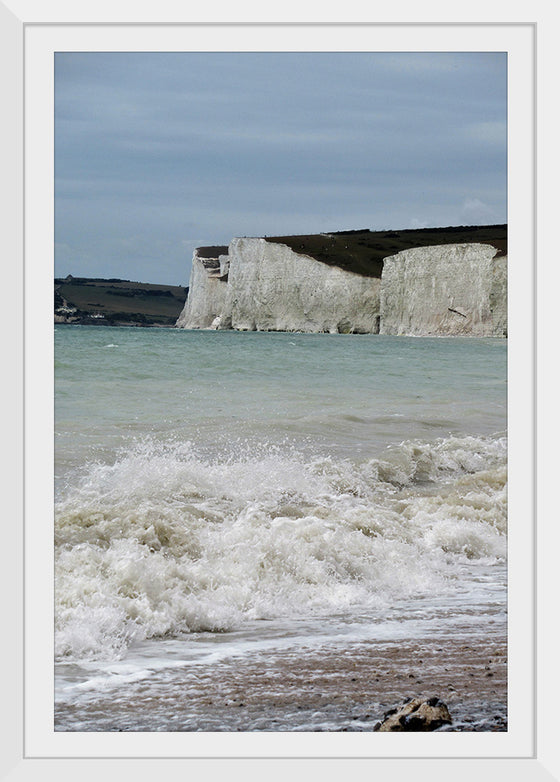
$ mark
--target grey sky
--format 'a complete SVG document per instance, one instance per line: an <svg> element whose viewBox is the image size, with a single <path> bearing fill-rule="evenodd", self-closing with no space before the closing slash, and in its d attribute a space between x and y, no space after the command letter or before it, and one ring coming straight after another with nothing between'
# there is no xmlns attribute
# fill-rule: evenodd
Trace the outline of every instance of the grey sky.
<svg viewBox="0 0 560 782"><path fill-rule="evenodd" d="M356 228L372 229L506 223L506 54L494 53L56 53L55 62L55 275L117 277L148 282L187 285L193 248L207 244L227 244L232 237L322 232Z"/></svg>

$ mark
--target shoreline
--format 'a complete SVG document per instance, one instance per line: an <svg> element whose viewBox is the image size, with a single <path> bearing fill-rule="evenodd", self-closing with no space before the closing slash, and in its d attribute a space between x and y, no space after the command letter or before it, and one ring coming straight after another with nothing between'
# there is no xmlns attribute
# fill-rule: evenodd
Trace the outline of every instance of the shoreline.
<svg viewBox="0 0 560 782"><path fill-rule="evenodd" d="M173 680L160 674L138 685L128 685L124 692L108 691L105 699L100 692L79 709L71 702L55 706L55 731L218 731L310 731L372 731L386 711L412 698L426 699L436 696L446 704L452 717L452 724L438 731L507 731L507 656L505 631L486 636L470 636L466 625L459 634L416 639L412 641L328 643L316 650L299 646L229 658L209 665L185 666L173 672ZM112 705L108 714L107 701Z"/></svg>
<svg viewBox="0 0 560 782"><path fill-rule="evenodd" d="M495 339L507 342L507 335L501 336L489 336L483 337L470 334L405 334L393 335L357 332L341 333L334 333L315 331L305 331L261 330L257 329L251 330L229 328L225 329L199 328L187 329L171 324L156 323L152 324L147 324L136 322L125 322L119 323L80 321L55 321L53 326L91 326L105 328L130 328L165 329L190 333L225 333L248 334L275 334L352 337L391 337L421 339L465 339L472 340Z"/></svg>

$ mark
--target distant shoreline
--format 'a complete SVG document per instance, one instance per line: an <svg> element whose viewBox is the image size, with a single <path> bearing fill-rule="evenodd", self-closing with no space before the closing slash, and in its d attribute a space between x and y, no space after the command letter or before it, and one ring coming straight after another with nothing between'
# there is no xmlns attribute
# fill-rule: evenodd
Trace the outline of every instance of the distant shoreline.
<svg viewBox="0 0 560 782"><path fill-rule="evenodd" d="M55 317L54 326L92 326L96 327L133 328L164 328L175 329L174 324L164 323L148 323L150 324L135 322L114 322L106 320L96 321L90 318L66 320L57 320Z"/></svg>
<svg viewBox="0 0 560 782"><path fill-rule="evenodd" d="M158 327L173 327L184 305L188 291L187 287L142 283L114 278L85 278L69 275L65 278L54 278L54 324L110 326Z"/></svg>

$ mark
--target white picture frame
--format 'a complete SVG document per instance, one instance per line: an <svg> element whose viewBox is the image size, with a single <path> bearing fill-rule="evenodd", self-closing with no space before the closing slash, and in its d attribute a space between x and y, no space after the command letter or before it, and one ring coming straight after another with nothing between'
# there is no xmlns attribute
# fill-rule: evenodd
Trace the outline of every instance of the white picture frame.
<svg viewBox="0 0 560 782"><path fill-rule="evenodd" d="M285 24L269 9L270 22L248 9L230 7L218 15L222 22L207 22L207 9L183 9L175 2L155 8L149 3L103 5L84 3L69 10L64 3L0 3L4 89L7 123L3 145L7 178L2 189L13 283L6 328L14 382L4 406L9 442L3 472L9 479L13 501L6 535L3 594L10 645L4 648L7 698L3 715L3 779L33 779L51 775L151 774L163 764L164 773L227 773L236 768L248 779L297 773L339 774L345 770L426 779L451 772L456 780L502 775L510 779L552 780L559 764L552 725L553 637L551 630L554 614L549 567L554 550L553 531L543 525L554 523L554 517L537 519L536 489L545 482L544 495L550 494L555 478L544 456L538 463L544 472L539 483L536 472L536 399L545 406L553 401L547 384L536 384L537 283L536 236L536 98L537 26L543 30L551 20L496 22L489 7L477 20L452 22L446 8L444 22L396 22L387 8L387 18L360 22L310 21L303 8L283 10ZM386 735L373 748L369 734L265 735L55 733L52 727L52 564L49 559L52 513L45 499L52 495L52 470L48 470L48 453L52 446L52 348L49 332L52 320L53 234L53 170L52 73L45 67L55 50L175 50L191 46L229 48L234 37L236 46L329 50L380 46L388 50L508 50L509 62L509 253L512 270L509 292L509 431L517 445L510 454L509 467L519 523L513 528L510 549L514 561L509 582L510 634L509 651L510 727L506 733L468 734ZM39 528L34 520L39 515L46 521Z"/></svg>

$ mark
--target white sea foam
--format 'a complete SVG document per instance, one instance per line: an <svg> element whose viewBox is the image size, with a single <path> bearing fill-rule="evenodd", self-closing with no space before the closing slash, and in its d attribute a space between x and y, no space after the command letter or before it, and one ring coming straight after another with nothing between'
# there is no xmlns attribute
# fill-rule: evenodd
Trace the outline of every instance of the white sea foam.
<svg viewBox="0 0 560 782"><path fill-rule="evenodd" d="M226 631L258 618L318 616L338 612L382 609L397 599L453 591L465 562L504 560L506 553L506 440L502 437L450 437L430 443L408 442L387 449L383 457L358 463L322 456L312 459L297 450L266 445L238 447L222 458L204 458L191 443L173 444L145 440L128 449L112 464L89 464L80 481L60 495L56 511L56 640L59 659L117 659L134 640L205 630Z"/></svg>

